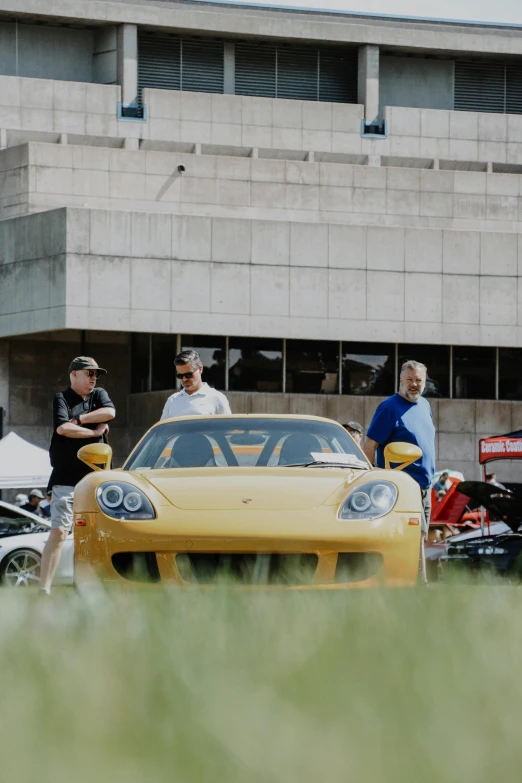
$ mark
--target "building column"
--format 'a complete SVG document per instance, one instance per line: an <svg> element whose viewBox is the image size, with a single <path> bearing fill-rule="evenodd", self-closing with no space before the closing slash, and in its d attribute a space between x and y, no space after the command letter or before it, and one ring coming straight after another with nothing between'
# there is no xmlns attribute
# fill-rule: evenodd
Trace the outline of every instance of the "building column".
<svg viewBox="0 0 522 783"><path fill-rule="evenodd" d="M137 25L129 24L123 24L118 27L117 72L118 83L121 87L121 99L123 105L136 104L138 97L138 58Z"/></svg>
<svg viewBox="0 0 522 783"><path fill-rule="evenodd" d="M379 47L375 45L364 45L359 48L358 53L358 104L364 104L365 109L364 116L366 124L377 122L379 118Z"/></svg>

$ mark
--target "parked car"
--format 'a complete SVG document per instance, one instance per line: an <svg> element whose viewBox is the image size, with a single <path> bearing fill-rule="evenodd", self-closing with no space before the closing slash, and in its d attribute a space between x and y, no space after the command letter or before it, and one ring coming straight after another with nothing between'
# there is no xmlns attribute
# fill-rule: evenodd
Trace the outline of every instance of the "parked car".
<svg viewBox="0 0 522 783"><path fill-rule="evenodd" d="M0 584L14 587L32 587L39 585L40 575L41 557L50 529L50 523L46 520L4 501L0 501ZM71 534L65 542L55 578L54 584L72 584L74 571L73 552L74 539Z"/></svg>
<svg viewBox="0 0 522 783"><path fill-rule="evenodd" d="M111 450L105 443L85 446L78 451L78 457L96 468L77 485L74 497L76 580L80 585L93 571L104 581L123 585L142 581L182 586L207 585L229 579L244 585L303 587L318 589L383 586L396 587L413 586L417 583L421 542L421 506L418 485L402 470L372 468L361 449L339 423L324 418L292 415L185 416L157 423L141 440L120 470L102 469L110 464ZM408 465L419 458L421 450L409 443L388 444L386 454L391 464Z"/></svg>
<svg viewBox="0 0 522 783"><path fill-rule="evenodd" d="M488 574L512 578L518 581L522 578L522 534L519 530L522 524L522 496L484 482L468 481L459 484L459 491L471 497L488 511L489 524L487 524L483 536L481 530L469 532L449 539L446 544L446 550L440 558L440 565L443 576L458 570L477 576Z"/></svg>

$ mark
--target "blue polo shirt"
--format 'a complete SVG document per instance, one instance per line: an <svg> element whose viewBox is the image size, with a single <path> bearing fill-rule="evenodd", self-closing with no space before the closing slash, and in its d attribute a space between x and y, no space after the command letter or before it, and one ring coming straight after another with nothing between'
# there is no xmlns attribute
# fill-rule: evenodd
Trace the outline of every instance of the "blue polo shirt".
<svg viewBox="0 0 522 783"><path fill-rule="evenodd" d="M367 433L367 437L378 443L377 454L377 466L385 467L384 448L388 443L400 441L413 444L421 448L423 452L423 458L404 469L419 485L423 489L430 488L434 476L435 462L435 429L433 424L431 408L427 400L421 397L416 403L411 403L397 393L378 405Z"/></svg>

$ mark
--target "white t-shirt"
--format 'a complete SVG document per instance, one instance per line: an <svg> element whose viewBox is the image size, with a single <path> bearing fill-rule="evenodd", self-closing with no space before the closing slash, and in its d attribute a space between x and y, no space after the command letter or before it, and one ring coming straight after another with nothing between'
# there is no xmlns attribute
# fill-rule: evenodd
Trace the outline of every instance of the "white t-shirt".
<svg viewBox="0 0 522 783"><path fill-rule="evenodd" d="M213 388L209 387L207 383L203 383L201 388L196 392L189 394L183 389L169 397L165 405L161 416L161 420L173 417L195 415L204 415L231 414L230 405L225 395Z"/></svg>

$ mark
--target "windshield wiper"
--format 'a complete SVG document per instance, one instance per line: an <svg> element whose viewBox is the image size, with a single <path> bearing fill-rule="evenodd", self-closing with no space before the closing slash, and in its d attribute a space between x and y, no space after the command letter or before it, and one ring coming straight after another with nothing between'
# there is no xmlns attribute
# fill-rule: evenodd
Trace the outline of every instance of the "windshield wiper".
<svg viewBox="0 0 522 783"><path fill-rule="evenodd" d="M357 461L352 464L345 462L338 462L314 460L306 463L296 463L281 465L278 467L309 467L313 466L320 467L330 467L369 470L368 466L361 461Z"/></svg>

